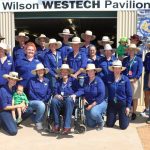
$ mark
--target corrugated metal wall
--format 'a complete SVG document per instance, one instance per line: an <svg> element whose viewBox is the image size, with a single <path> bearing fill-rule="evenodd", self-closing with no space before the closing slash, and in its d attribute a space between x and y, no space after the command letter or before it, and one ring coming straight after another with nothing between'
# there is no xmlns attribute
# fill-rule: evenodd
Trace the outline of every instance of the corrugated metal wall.
<svg viewBox="0 0 150 150"><path fill-rule="evenodd" d="M15 43L15 24L14 13L10 13L4 12L6 13L0 13L0 31L1 35L5 37L6 39L1 42L5 42L11 49L14 47Z"/></svg>

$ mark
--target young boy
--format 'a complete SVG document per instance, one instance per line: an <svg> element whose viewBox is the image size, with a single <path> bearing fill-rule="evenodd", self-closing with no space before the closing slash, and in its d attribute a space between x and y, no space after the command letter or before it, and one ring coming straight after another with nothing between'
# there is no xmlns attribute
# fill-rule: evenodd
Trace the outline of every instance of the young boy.
<svg viewBox="0 0 150 150"><path fill-rule="evenodd" d="M24 102L26 105L27 107L29 102L24 92L22 91L24 91L24 87L22 85L18 85L17 87L17 91L15 92L13 96L12 105L16 105L22 103L24 100ZM16 117L15 110L12 111L12 115L14 119L17 123L20 123L22 120L22 109L21 108L17 108L18 117L16 120Z"/></svg>

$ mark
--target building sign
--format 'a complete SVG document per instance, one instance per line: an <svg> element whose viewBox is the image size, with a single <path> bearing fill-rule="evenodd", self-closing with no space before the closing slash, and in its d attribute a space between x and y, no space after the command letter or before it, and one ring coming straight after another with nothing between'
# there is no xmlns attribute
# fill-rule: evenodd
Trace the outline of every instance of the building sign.
<svg viewBox="0 0 150 150"><path fill-rule="evenodd" d="M147 9L150 9L150 1L148 0L0 0L0 12L21 12L44 11L109 11L128 10Z"/></svg>

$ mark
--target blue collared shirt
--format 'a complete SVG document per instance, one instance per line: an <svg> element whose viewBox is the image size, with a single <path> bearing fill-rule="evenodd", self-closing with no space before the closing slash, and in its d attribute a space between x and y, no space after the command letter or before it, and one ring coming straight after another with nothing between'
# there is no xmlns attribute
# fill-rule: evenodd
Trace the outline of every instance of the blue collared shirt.
<svg viewBox="0 0 150 150"><path fill-rule="evenodd" d="M128 76L129 79L133 79L134 78L139 79L141 77L142 73L143 66L142 59L139 57L135 55L135 57L131 60L130 61L130 56L129 56L125 58L124 58L122 63L125 68L126 66L126 70L124 71L123 72L124 75Z"/></svg>
<svg viewBox="0 0 150 150"><path fill-rule="evenodd" d="M51 51L50 49L49 52L46 53L44 62L45 68L46 66L49 70L49 73L47 73L51 76L55 77L56 73L56 70L60 68L62 64L62 59L61 54L58 50L56 53L56 55L54 55Z"/></svg>
<svg viewBox="0 0 150 150"><path fill-rule="evenodd" d="M68 83L64 84L62 79L60 79L58 80L54 89L54 93L55 95L58 94L64 96L69 96L73 94L77 95L75 96L80 96L83 92L82 93L81 88L77 80L74 78L69 77L67 82Z"/></svg>
<svg viewBox="0 0 150 150"><path fill-rule="evenodd" d="M147 54L146 52L144 63L143 63L145 68L145 72L148 73L150 73L150 52L148 52Z"/></svg>
<svg viewBox="0 0 150 150"><path fill-rule="evenodd" d="M21 78L22 76L23 80L19 81L19 84L24 85L22 86L26 87L26 85L30 78L34 77L36 75L34 75L30 72L35 69L37 64L41 62L39 60L34 58L32 61L30 61L25 57L21 59L17 59L17 61L15 63L15 68L16 72L18 72Z"/></svg>
<svg viewBox="0 0 150 150"><path fill-rule="evenodd" d="M74 73L75 73L81 68L86 68L87 64L87 58L85 53L84 55L84 53L79 51L77 55L75 56L77 57L74 57L74 53L72 52L68 55L67 59L67 63L68 63L70 68L73 69Z"/></svg>
<svg viewBox="0 0 150 150"><path fill-rule="evenodd" d="M25 57L25 52L24 48L19 46L20 45L18 45L14 47L13 50L13 58L14 62L18 59L23 59L21 58Z"/></svg>
<svg viewBox="0 0 150 150"><path fill-rule="evenodd" d="M3 78L4 73L5 74L9 74L10 71L14 71L15 70L14 65L14 64L13 60L11 56L7 56L7 58L2 65L1 60L0 63L0 86L5 85L7 81L5 78Z"/></svg>
<svg viewBox="0 0 150 150"><path fill-rule="evenodd" d="M90 83L89 84L89 79L88 77L86 78L83 86L84 94L85 99L87 100L89 104L92 104L95 100L97 104L99 104L103 102L105 97L105 87L103 82L100 78L96 76L94 80Z"/></svg>
<svg viewBox="0 0 150 150"><path fill-rule="evenodd" d="M121 75L121 79L117 82L115 82L114 75L112 76L110 76L108 82L108 101L113 101L115 99L118 101L122 101L126 102L126 107L130 107L129 108L131 107L132 99L132 91L131 84L127 76L123 75Z"/></svg>
<svg viewBox="0 0 150 150"><path fill-rule="evenodd" d="M80 51L86 54L87 58L89 54L89 47L93 45L94 44L88 44L90 45L86 46L85 45L81 47L80 46Z"/></svg>
<svg viewBox="0 0 150 150"><path fill-rule="evenodd" d="M12 104L12 97L13 93L15 90L15 89L14 87L12 91L11 91L8 86L8 85L3 86L5 87L0 88L0 110L2 110L8 106L11 106Z"/></svg>
<svg viewBox="0 0 150 150"><path fill-rule="evenodd" d="M50 82L49 79L45 78L45 76L43 82L40 82L37 76L32 78L31 78L28 83L27 87L28 91L28 94L29 100L38 100L46 102L48 102L51 96Z"/></svg>

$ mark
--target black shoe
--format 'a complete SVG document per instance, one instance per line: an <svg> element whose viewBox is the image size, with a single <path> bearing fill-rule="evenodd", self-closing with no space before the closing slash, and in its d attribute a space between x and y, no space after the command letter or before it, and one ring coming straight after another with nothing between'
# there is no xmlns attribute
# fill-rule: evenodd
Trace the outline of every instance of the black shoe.
<svg viewBox="0 0 150 150"><path fill-rule="evenodd" d="M135 113L132 113L131 120L135 120L137 116Z"/></svg>

